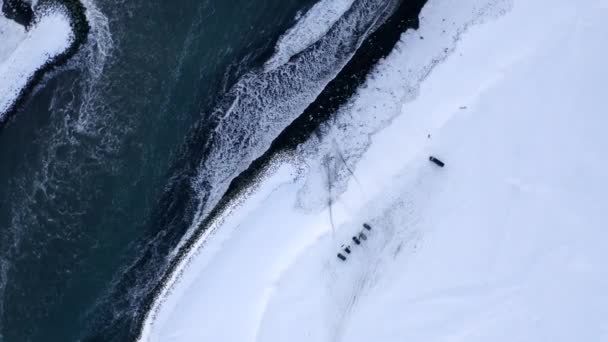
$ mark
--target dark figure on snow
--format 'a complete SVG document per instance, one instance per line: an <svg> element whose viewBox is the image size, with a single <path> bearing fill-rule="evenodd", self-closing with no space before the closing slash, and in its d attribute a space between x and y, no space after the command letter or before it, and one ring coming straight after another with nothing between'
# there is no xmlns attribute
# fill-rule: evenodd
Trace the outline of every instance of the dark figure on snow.
<svg viewBox="0 0 608 342"><path fill-rule="evenodd" d="M438 159L433 156L431 156L430 155L429 160L434 163L440 167L444 167L445 163Z"/></svg>

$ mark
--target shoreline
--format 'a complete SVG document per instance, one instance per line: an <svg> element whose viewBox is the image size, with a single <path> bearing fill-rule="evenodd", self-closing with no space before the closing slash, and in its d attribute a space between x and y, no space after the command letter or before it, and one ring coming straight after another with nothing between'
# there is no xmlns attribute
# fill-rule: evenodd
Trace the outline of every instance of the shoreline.
<svg viewBox="0 0 608 342"><path fill-rule="evenodd" d="M161 279L158 286L152 291L151 297L144 305L145 314L142 320L137 323L137 340L141 340L146 323L150 317L154 316L152 309L166 291L171 288L176 272L194 250L192 249L200 244L199 240L205 237L208 230L224 212L230 208L232 203L256 185L268 169L272 167L274 158L283 155L287 158L302 144L315 134L323 123L327 122L339 108L347 103L355 93L357 88L363 84L375 65L389 54L400 39L402 34L409 29L418 29L419 23L419 15L427 0L417 0L412 2L406 1L401 1L396 9L361 45L353 57L331 82L327 85L319 96L307 107L305 111L283 130L273 141L270 148L261 156L253 161L248 168L233 179L228 189L218 203L176 255L169 263L168 269Z"/></svg>

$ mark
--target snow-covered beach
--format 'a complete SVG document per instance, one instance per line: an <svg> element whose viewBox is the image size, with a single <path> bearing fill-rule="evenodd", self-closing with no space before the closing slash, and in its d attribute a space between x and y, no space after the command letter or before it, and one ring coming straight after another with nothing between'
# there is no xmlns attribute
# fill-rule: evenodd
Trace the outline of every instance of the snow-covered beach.
<svg viewBox="0 0 608 342"><path fill-rule="evenodd" d="M608 50L600 43L608 40L608 29L604 24L608 11L606 1L430 0L422 12L420 30L404 34L401 42L336 119L341 129L329 129L318 146L305 145L297 163L280 160L257 187L217 219L179 266L145 321L141 341L204 340L229 341L476 341L603 340L608 338L608 279L605 220L608 164L603 156L608 139L602 131L608 122L603 109L603 83L608 76L604 63ZM360 246L350 238L361 233L364 221L373 226ZM353 176L333 178L331 168L343 168L346 162ZM352 251L343 262L335 256L348 243ZM433 154L447 163L440 169L427 160Z"/></svg>

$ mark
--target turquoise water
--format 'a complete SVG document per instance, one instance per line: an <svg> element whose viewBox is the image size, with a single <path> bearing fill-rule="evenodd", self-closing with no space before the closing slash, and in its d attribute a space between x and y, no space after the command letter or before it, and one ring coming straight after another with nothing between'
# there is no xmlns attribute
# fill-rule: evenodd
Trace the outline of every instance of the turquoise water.
<svg viewBox="0 0 608 342"><path fill-rule="evenodd" d="M189 147L189 136L204 129L207 113L239 76L266 60L280 34L293 24L297 13L310 7L315 1L303 0L116 1L98 0L96 4L107 19L111 41L103 36L95 37L91 48L102 48L108 54L104 62L88 60L85 51L63 70L47 80L0 133L0 230L1 332L3 341L72 341L89 338L122 341L132 335L133 323L141 313L136 299L137 281L124 278L125 271L145 249L145 242L164 234L155 224L165 189L180 168L179 161Z"/></svg>

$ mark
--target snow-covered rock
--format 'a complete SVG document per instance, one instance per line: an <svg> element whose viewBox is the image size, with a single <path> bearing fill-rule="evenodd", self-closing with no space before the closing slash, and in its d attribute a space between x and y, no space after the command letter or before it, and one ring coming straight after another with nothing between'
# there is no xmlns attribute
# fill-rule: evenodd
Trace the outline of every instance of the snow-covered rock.
<svg viewBox="0 0 608 342"><path fill-rule="evenodd" d="M4 43L0 47L0 123L4 122L6 114L13 106L36 72L51 60L65 52L73 43L75 36L68 16L65 10L59 8L55 10L48 9L38 14L34 22L27 32L20 26L0 16L0 39Z"/></svg>

